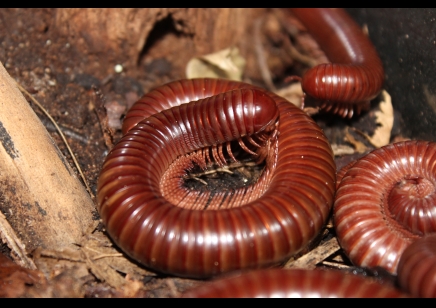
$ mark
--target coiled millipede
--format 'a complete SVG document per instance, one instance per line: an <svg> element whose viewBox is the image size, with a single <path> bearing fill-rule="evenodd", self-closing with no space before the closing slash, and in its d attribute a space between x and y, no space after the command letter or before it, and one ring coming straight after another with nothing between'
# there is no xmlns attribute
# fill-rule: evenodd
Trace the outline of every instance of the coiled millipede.
<svg viewBox="0 0 436 308"><path fill-rule="evenodd" d="M157 88L144 96L128 112L123 127L125 134L108 155L103 165L98 182L98 210L109 234L118 246L132 258L157 271L188 277L206 277L238 269L257 268L276 264L303 249L320 231L326 222L332 205L335 188L335 166L331 149L326 137L314 121L302 111L284 99L263 89L245 83L215 79L194 79L176 81ZM228 193L196 193L183 186L182 177L195 163L204 166L212 162L222 165L235 158L230 142L233 138L244 152L253 153L254 160L265 161L264 171L255 185L245 188L236 188ZM171 176L165 175L169 168Z"/></svg>
<svg viewBox="0 0 436 308"><path fill-rule="evenodd" d="M436 234L432 234L424 237L414 242L406 248L400 259L398 266L398 277L399 283L403 289L407 291L413 296L431 298L436 298Z"/></svg>
<svg viewBox="0 0 436 308"><path fill-rule="evenodd" d="M319 101L321 109L350 118L355 114L359 114L363 110L368 109L370 100L375 98L381 90L384 82L384 71L382 63L373 44L354 20L343 9L321 8L294 8L290 10L303 24L320 46L332 63L320 64L308 70L302 78L302 88L305 93Z"/></svg>
<svg viewBox="0 0 436 308"><path fill-rule="evenodd" d="M284 99L268 91L245 83L213 79L178 80L157 88L144 96L129 111L123 123L123 137L106 158L98 181L98 209L109 234L120 248L135 260L158 271L175 275L200 278L240 269L258 268L277 264L303 249L319 232L327 220L332 205L335 188L335 167L330 146L322 131L307 115ZM370 41L343 10L314 9L309 11L293 9L333 62L310 69L303 77L302 86L306 94L320 100L322 108L347 118L367 108L369 100L377 95L383 83L384 75L382 64ZM214 164L222 167L239 159L238 151L250 154L255 163L265 165L262 174L256 183L250 186L232 189L228 192L191 191L183 183L188 171L197 165L204 169ZM323 279L337 281L336 273L321 277L319 272L301 274L301 279ZM270 281L267 273L260 278Z"/></svg>
<svg viewBox="0 0 436 308"><path fill-rule="evenodd" d="M339 243L354 264L365 267L374 267L379 266L396 275L399 260L405 249L414 241L427 234L436 232L436 143L421 141L406 141L388 145L373 151L359 160L353 165L347 165L348 171L339 173L338 179L340 183L336 194L334 208L334 222Z"/></svg>

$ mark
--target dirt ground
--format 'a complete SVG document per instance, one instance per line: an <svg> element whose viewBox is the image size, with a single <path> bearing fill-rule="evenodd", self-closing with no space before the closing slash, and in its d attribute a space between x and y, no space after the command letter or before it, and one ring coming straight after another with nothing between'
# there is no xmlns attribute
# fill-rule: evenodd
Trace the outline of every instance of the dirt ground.
<svg viewBox="0 0 436 308"><path fill-rule="evenodd" d="M94 194L100 169L105 157L110 149L105 140L97 108L104 104L113 134L113 143L121 138L121 121L127 109L140 97L154 87L170 81L186 77L183 71L173 69L173 61L176 61L176 55L168 55L164 57L156 57L151 61L140 61L137 67L116 73L117 62L109 63L101 63L95 55L82 53L65 38L56 36L51 28L54 9L0 9L0 61L12 77L44 106L62 129L74 153ZM66 267L70 271L58 271L63 275L55 275L52 269L41 270L47 275L51 275L46 282L38 273L18 296L102 297L178 297L183 291L204 282L195 280L169 277L148 271L137 271L135 276L122 275L122 279L130 282L119 286L101 280L95 268L82 272ZM313 117L323 129L331 142L341 148L345 147L344 154L335 157L338 169L352 160L365 154L375 147L359 134L350 130L351 137L344 141L345 128L350 127L373 135L376 128L374 112L372 111L357 119L346 120L318 115ZM334 266L357 272L361 270L352 267L340 251L333 249L330 255L322 257L317 264L321 266ZM71 158L53 125L39 109L29 101L33 109L47 129L64 155L73 166ZM322 245L335 238L330 224L320 239ZM399 115L396 115L391 136L400 136ZM40 281L40 289L31 291L29 289L36 281ZM100 225L95 229L99 232L96 237L104 236L104 228ZM0 250L7 257L10 249L4 244ZM283 74L274 80L277 86L283 83ZM112 73L108 73L108 67L113 67ZM263 80L255 80L257 84L262 84ZM99 219L96 211L94 219ZM364 148L357 150L359 144ZM96 96L97 90L102 96ZM250 79L250 72L245 73ZM47 291L50 286L54 291ZM107 239L98 238L110 243Z"/></svg>

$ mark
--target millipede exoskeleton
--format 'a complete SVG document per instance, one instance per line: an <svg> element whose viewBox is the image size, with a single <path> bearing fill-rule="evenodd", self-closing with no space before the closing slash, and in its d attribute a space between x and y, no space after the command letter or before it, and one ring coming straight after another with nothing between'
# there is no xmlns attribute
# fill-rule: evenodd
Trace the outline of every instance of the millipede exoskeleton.
<svg viewBox="0 0 436 308"><path fill-rule="evenodd" d="M407 141L391 144L373 151L359 160L353 165L347 165L348 171L339 173L342 177L336 194L334 208L334 219L337 235L341 246L354 264L365 267L371 267L380 266L392 273L396 273L399 260L405 249L414 241L425 235L436 231L436 143L421 141Z"/></svg>
<svg viewBox="0 0 436 308"><path fill-rule="evenodd" d="M382 284L371 279L334 270L311 270L295 269L289 270L269 269L248 272L217 280L183 293L183 297L200 298L229 298L271 298L275 297L286 298L389 298L408 297L388 284Z"/></svg>
<svg viewBox="0 0 436 308"><path fill-rule="evenodd" d="M398 280L402 288L414 296L429 298L436 298L436 234L432 234L424 237L414 242L406 248L400 259L398 266Z"/></svg>
<svg viewBox="0 0 436 308"><path fill-rule="evenodd" d="M375 98L381 90L384 80L384 71L382 63L373 44L354 20L343 9L323 8L294 8L289 10L302 22L304 26L314 38L332 63L320 64L308 70L302 78L302 88L305 93L319 101L321 109L350 118L355 114L359 114L363 110L368 109L370 100Z"/></svg>
<svg viewBox="0 0 436 308"><path fill-rule="evenodd" d="M104 162L98 182L98 196L99 212L108 232L117 245L134 259L155 270L179 276L206 277L238 269L255 268L276 264L304 248L319 232L327 220L333 201L335 186L335 167L330 146L324 134L314 121L302 111L284 99L268 91L245 83L216 79L195 79L175 81L157 88L144 96L128 112L123 126L124 136L111 151ZM255 162L264 161L265 167L258 181L250 187L236 188L229 193L196 193L181 185L179 177L172 181L162 178L168 168L175 168L174 174L183 174L190 161L199 165L215 164L224 165L235 158L229 142L236 142L241 151L249 153Z"/></svg>

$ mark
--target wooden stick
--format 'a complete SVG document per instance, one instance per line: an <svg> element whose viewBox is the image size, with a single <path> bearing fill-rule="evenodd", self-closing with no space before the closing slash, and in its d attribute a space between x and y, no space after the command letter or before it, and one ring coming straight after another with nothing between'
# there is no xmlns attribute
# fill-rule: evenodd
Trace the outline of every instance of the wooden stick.
<svg viewBox="0 0 436 308"><path fill-rule="evenodd" d="M18 240L23 244L28 254L38 247L49 249L61 249L72 244L77 243L92 223L92 213L95 209L93 202L69 165L40 121L18 89L15 82L0 62L0 209L12 227ZM6 239L7 244L14 251L13 255L20 261L19 255L15 253L11 244Z"/></svg>

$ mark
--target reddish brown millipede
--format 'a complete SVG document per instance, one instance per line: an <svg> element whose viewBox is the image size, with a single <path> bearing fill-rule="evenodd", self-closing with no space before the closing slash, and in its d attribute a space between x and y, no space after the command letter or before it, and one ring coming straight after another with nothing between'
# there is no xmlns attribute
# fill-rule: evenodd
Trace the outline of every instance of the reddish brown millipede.
<svg viewBox="0 0 436 308"><path fill-rule="evenodd" d="M239 269L256 268L276 264L304 248L318 233L326 221L332 204L335 185L335 169L331 149L322 131L307 115L282 98L265 90L244 83L213 79L178 80L158 88L141 98L129 111L123 124L124 136L109 154L103 166L98 183L98 199L100 215L115 243L134 259L155 270L180 276L205 277ZM294 11L317 40L333 62L314 68L305 74L302 81L304 92L322 101L322 108L349 117L365 108L363 104L376 96L383 84L383 67L370 42L344 12L314 10L309 13L305 11ZM224 166L229 159L235 160L229 143L235 139L244 151L252 154L257 161L266 161L264 170L258 182L251 187L234 190L231 194L225 193L207 194L188 191L180 185L182 175L196 163L204 168L209 162ZM325 38L327 27L334 31L333 37ZM331 39L342 46L337 50L331 44ZM305 22L313 19L315 30Z"/></svg>
<svg viewBox="0 0 436 308"><path fill-rule="evenodd" d="M176 275L194 277L205 277L238 269L255 268L276 264L304 248L319 232L327 220L332 205L335 186L335 168L332 151L327 139L315 122L302 111L284 99L263 89L245 83L214 79L197 79L176 81L157 88L144 96L127 114L123 129L126 134L107 156L98 181L98 196L99 212L108 232L117 245L134 259L155 270ZM161 193L167 182L162 177L173 161L192 157L201 164L212 151L212 161L224 163L223 152L228 148L226 144L231 139L239 140L240 146L248 148L257 154L255 158L263 157L267 163L255 189L236 189L234 195L217 194L217 205L220 210L192 210L182 201L191 194L183 187L172 187L171 194L182 194L179 204L173 205ZM194 200L207 205L216 199L210 195L205 198L197 194ZM188 102L205 98L201 103ZM280 122L276 122L277 108Z"/></svg>
<svg viewBox="0 0 436 308"><path fill-rule="evenodd" d="M406 249L400 259L398 266L398 279L402 288L409 292L412 296L431 298L436 298L436 234L426 236L414 242L409 246Z"/></svg>
<svg viewBox="0 0 436 308"><path fill-rule="evenodd" d="M221 298L225 297L240 298L270 298L274 297L289 298L324 298L328 297L343 298L388 298L407 297L407 295L398 291L393 287L385 284L381 284L368 278L357 276L334 270L308 270L298 269L288 270L271 269L253 271L235 276L218 280L186 292L183 297L192 297L196 298L205 297Z"/></svg>
<svg viewBox="0 0 436 308"><path fill-rule="evenodd" d="M426 234L436 232L436 143L421 141L406 141L388 145L372 152L360 159L353 165L347 165L348 170L343 177L336 193L334 208L334 220L338 239L343 249L354 264L365 267L371 267L380 266L392 273L396 273L399 260L406 247L416 240Z"/></svg>
<svg viewBox="0 0 436 308"><path fill-rule="evenodd" d="M343 9L317 8L306 9L300 8L295 8L290 11L299 19L318 43L332 63L318 65L308 70L302 78L302 88L306 94L320 101L322 109L338 114L344 117L351 117L369 107L369 101L377 96L383 86L384 78L384 71L382 63L373 45L354 20Z"/></svg>

